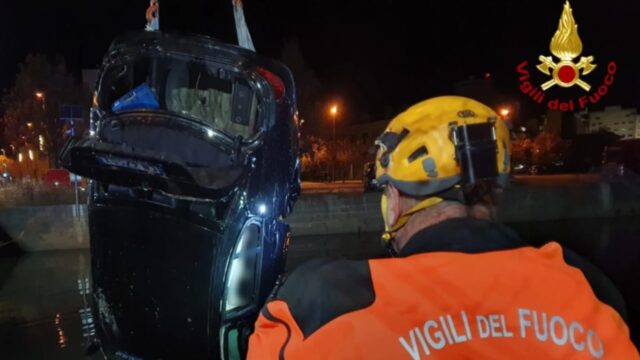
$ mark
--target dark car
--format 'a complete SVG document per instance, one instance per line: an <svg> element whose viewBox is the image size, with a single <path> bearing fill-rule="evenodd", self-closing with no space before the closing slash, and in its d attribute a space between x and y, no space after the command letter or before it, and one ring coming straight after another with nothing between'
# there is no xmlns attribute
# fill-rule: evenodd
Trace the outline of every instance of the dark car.
<svg viewBox="0 0 640 360"><path fill-rule="evenodd" d="M363 176L363 183L364 191L367 192L377 191L382 190L380 186L377 182L375 176L376 170L374 162L369 162L364 165Z"/></svg>
<svg viewBox="0 0 640 360"><path fill-rule="evenodd" d="M234 358L242 356L259 310L284 267L290 231L285 219L289 214L300 191L296 102L292 75L285 66L247 50L206 37L155 32L128 33L114 41L104 59L97 84L95 104L91 112L91 132L89 137L67 144L61 155L62 163L73 173L93 179L90 188L89 219L91 250L93 314L97 335L93 347L123 358Z"/></svg>
<svg viewBox="0 0 640 360"><path fill-rule="evenodd" d="M0 174L0 186L4 186L9 185L12 181L8 173L5 176L4 172L3 174Z"/></svg>
<svg viewBox="0 0 640 360"><path fill-rule="evenodd" d="M71 181L71 175L68 170L62 169L49 169L43 178L44 183L48 186L55 187L65 187L70 188L72 184Z"/></svg>
<svg viewBox="0 0 640 360"><path fill-rule="evenodd" d="M2 186L10 184L13 180L12 176L11 175L8 170L8 166L5 164L1 164L0 169L0 186Z"/></svg>

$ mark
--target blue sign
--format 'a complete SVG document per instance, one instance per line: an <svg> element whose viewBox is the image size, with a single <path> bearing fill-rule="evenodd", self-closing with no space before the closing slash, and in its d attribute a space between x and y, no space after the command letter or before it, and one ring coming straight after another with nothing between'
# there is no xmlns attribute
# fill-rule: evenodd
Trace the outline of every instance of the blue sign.
<svg viewBox="0 0 640 360"><path fill-rule="evenodd" d="M75 129L74 124L72 121L71 126L65 133L66 136L69 137L74 137L75 135Z"/></svg>

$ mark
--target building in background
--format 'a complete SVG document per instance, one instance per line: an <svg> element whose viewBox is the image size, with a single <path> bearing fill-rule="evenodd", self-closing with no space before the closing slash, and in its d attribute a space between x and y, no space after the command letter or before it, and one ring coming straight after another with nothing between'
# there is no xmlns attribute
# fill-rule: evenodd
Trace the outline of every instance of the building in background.
<svg viewBox="0 0 640 360"><path fill-rule="evenodd" d="M586 110L582 112L577 112L573 114L573 119L575 126L576 131L576 135L590 134L589 119L589 114Z"/></svg>
<svg viewBox="0 0 640 360"><path fill-rule="evenodd" d="M545 116L541 130L555 133L561 135L563 139L571 139L576 136L596 133L602 130L611 132L619 136L624 140L633 139L640 139L640 116L636 108L623 108L620 106L610 106L601 111L581 112L572 113L549 110Z"/></svg>
<svg viewBox="0 0 640 360"><path fill-rule="evenodd" d="M544 122L543 129L545 132L560 136L563 134L563 116L564 112L556 110L551 110L547 110Z"/></svg>
<svg viewBox="0 0 640 360"><path fill-rule="evenodd" d="M591 112L581 116L587 120L588 124L586 128L588 133L595 133L601 130L609 131L621 137L622 140L636 139L640 139L640 117L636 108L623 108L620 106L610 106L601 111Z"/></svg>
<svg viewBox="0 0 640 360"><path fill-rule="evenodd" d="M538 117L533 117L523 121L523 125L521 126L520 131L527 134L531 137L537 136L540 132L544 131L544 127L546 118L545 116L536 116Z"/></svg>

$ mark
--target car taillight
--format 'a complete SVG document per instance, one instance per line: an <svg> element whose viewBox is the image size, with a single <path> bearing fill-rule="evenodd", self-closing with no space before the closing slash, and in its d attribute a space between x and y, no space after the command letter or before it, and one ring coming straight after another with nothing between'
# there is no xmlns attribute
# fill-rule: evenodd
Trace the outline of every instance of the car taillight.
<svg viewBox="0 0 640 360"><path fill-rule="evenodd" d="M277 100L280 100L285 94L285 86L283 82L280 78L270 71L260 67L255 70L261 76L269 83L273 90L275 94Z"/></svg>

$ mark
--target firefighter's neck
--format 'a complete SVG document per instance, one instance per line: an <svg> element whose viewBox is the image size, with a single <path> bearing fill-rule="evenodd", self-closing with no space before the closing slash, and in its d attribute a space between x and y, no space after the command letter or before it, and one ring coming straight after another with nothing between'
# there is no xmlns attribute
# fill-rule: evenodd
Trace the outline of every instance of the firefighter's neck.
<svg viewBox="0 0 640 360"><path fill-rule="evenodd" d="M398 231L394 240L395 251L399 252L407 243L411 237L421 230L450 219L469 217L479 219L491 219L490 210L484 206L477 206L469 207L457 202L446 201L423 210L413 215L408 221L405 226Z"/></svg>

